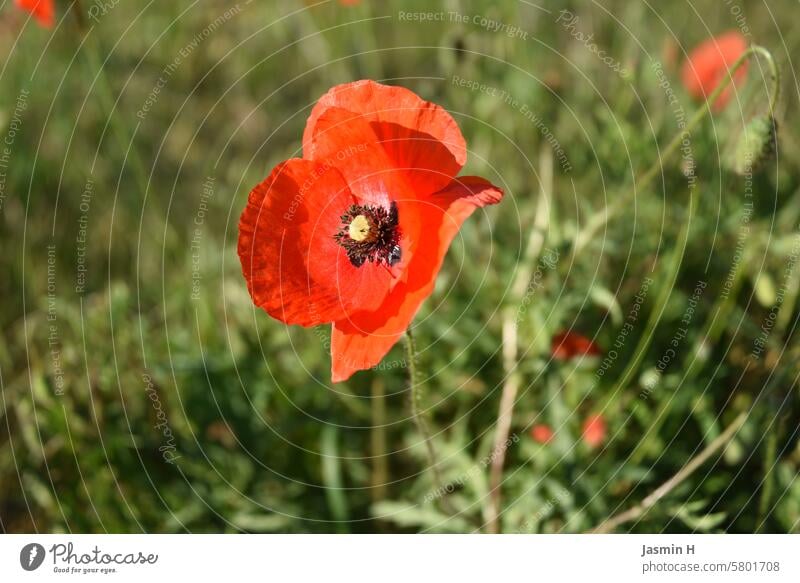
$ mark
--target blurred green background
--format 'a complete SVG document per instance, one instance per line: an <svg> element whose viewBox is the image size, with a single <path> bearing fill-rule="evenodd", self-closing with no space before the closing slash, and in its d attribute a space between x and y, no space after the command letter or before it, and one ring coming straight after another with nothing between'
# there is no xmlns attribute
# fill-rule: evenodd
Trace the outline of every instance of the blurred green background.
<svg viewBox="0 0 800 583"><path fill-rule="evenodd" d="M0 525L5 532L470 532L484 529L489 501L488 463L506 370L502 359L503 314L515 314L519 381L502 491L502 532L582 532L643 501L747 412L743 428L643 515L616 528L621 532L790 532L800 525L797 300L800 270L794 269L800 216L797 87L792 59L800 54L799 4L794 1L584 2L365 0L356 6L295 1L91 2L57 2L59 22L51 31L39 28L8 0L0 9L0 138L8 146L0 168L1 289ZM250 189L283 159L299 155L303 124L315 99L335 84L363 78L403 85L453 112L471 151L465 173L484 176L507 190L503 204L475 214L451 248L435 290L414 324L426 408L448 493L444 509L410 412L401 344L386 358L386 366L331 386L328 329L288 328L252 307L236 257L237 221ZM763 61L753 61L736 100L692 131L691 146L697 177L693 217L680 154L664 161L663 170L575 255L575 234L610 203L630 194L635 176L652 163L679 129L676 106L689 118L698 108L680 84L680 68L689 49L710 36L745 26L750 40L771 50L783 71L777 152L748 177L731 172L733 144L750 118L765 110L769 83ZM563 361L550 358L551 338L564 329L593 338L603 355ZM602 414L608 431L594 448L581 439L581 426L591 414ZM548 424L556 435L544 445L529 435L533 424ZM528 253L531 236L557 264L543 265ZM419 12L439 12L439 21L406 16ZM578 18L569 27L561 9ZM515 280L531 293L514 293Z"/></svg>

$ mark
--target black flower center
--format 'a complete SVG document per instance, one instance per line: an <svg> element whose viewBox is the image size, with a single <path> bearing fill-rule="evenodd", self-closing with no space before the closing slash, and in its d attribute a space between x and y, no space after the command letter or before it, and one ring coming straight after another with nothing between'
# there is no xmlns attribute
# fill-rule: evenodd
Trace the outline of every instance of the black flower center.
<svg viewBox="0 0 800 583"><path fill-rule="evenodd" d="M400 232L398 224L398 212L396 203L392 202L388 210L382 206L353 205L341 217L342 225L339 231L334 235L334 239L344 248L351 263L356 267L360 267L367 261L392 266L399 262L401 258L401 249L399 245Z"/></svg>

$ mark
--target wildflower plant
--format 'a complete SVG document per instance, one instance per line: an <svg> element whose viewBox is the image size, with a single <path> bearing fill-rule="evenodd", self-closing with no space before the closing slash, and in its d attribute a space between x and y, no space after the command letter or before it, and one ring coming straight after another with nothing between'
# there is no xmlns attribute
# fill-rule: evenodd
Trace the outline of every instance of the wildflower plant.
<svg viewBox="0 0 800 583"><path fill-rule="evenodd" d="M0 73L6 93L0 104L0 227L3 231L0 379L4 431L0 431L0 524L4 531L75 532L796 532L800 523L796 323L800 296L797 110L792 58L800 44L788 18L778 23L766 9L719 15L719 3L691 0L693 10L622 2L616 10L477 0L457 9L421 2L198 3L188 6L15 0L0 9ZM796 2L776 0L774 14L796 14Z"/></svg>

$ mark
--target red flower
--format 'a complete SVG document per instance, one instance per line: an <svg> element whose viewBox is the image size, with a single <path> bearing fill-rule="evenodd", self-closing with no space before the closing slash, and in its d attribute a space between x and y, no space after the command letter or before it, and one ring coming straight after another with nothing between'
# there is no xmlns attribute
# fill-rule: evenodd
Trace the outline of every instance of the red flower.
<svg viewBox="0 0 800 583"><path fill-rule="evenodd" d="M54 25L55 15L54 0L15 0L17 6L30 12L41 26L49 28Z"/></svg>
<svg viewBox="0 0 800 583"><path fill-rule="evenodd" d="M583 425L582 436L585 443L592 448L596 447L602 443L606 437L607 427L606 423L602 415L598 414L593 414L586 419Z"/></svg>
<svg viewBox="0 0 800 583"><path fill-rule="evenodd" d="M545 424L538 424L533 426L530 433L532 438L538 443L545 444L549 442L553 437L554 433L550 426Z"/></svg>
<svg viewBox="0 0 800 583"><path fill-rule="evenodd" d="M349 6L353 6L358 4L362 1L360 0L338 0L341 5Z"/></svg>
<svg viewBox="0 0 800 583"><path fill-rule="evenodd" d="M248 288L255 304L283 323L309 326L332 322L332 381L344 381L355 372L375 366L404 333L423 302L430 295L447 249L464 221L479 207L500 202L503 192L478 176L455 178L466 160L466 144L455 121L442 107L424 101L406 88L385 86L368 80L333 87L313 108L303 135L303 158L282 162L251 193L240 220L238 250Z"/></svg>
<svg viewBox="0 0 800 583"><path fill-rule="evenodd" d="M565 361L581 355L597 356L601 354L600 349L588 338L580 334L568 331L564 331L554 336L551 343L551 355L557 360Z"/></svg>
<svg viewBox="0 0 800 583"><path fill-rule="evenodd" d="M682 69L682 81L688 93L696 99L706 99L722 81L726 79L729 74L729 69L741 56L747 49L747 40L737 31L731 31L717 37L707 40L692 50ZM714 111L719 111L726 106L732 95L733 86L729 85L719 96L713 105ZM736 72L733 77L733 84L741 82L747 75L748 63L744 63Z"/></svg>

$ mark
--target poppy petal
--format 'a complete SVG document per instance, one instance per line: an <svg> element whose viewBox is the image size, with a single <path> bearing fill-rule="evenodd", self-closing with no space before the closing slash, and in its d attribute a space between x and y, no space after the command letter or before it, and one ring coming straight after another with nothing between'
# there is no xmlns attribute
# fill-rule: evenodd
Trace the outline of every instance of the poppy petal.
<svg viewBox="0 0 800 583"><path fill-rule="evenodd" d="M746 38L737 31L732 31L705 41L692 50L682 69L682 81L688 93L695 99L706 99L727 76L730 68L747 49L748 44ZM721 111L729 101L733 94L734 87L729 85L719 96L712 106L715 111ZM746 77L748 64L744 63L734 75L733 84L738 84Z"/></svg>
<svg viewBox="0 0 800 583"><path fill-rule="evenodd" d="M341 217L354 202L355 198L338 170L328 165L307 160L293 159L276 166L271 175L252 191L240 220L238 251L247 285L254 302L274 317L288 324L311 326L346 318L351 312L375 309L381 304L395 279L385 266L369 263L356 267L348 259L345 251L333 238L342 227Z"/></svg>
<svg viewBox="0 0 800 583"><path fill-rule="evenodd" d="M605 439L607 431L607 425L605 419L601 414L591 414L584 422L582 428L582 436L584 441L589 447L594 448L600 445Z"/></svg>
<svg viewBox="0 0 800 583"><path fill-rule="evenodd" d="M334 322L331 341L332 373L333 383L348 379L354 372L376 366L407 329L425 299L432 293L436 278L448 248L465 220L479 207L499 202L503 195L502 191L487 181L477 177L464 177L455 180L446 188L428 199L414 202L421 221L419 239L415 242L416 248L406 273L408 277L397 284L386 297L380 308L372 312L364 311L353 315L347 319Z"/></svg>
<svg viewBox="0 0 800 583"><path fill-rule="evenodd" d="M321 114L316 123L317 131L310 147L314 155L311 159L335 166L344 177L353 192L359 199L361 203L376 204L387 206L393 201L415 199L416 194L409 184L404 173L397 170L385 149L373 126L365 121L360 115L340 108L331 107Z"/></svg>
<svg viewBox="0 0 800 583"><path fill-rule="evenodd" d="M554 435L552 428L548 425L544 424L538 424L533 426L530 432L533 439L537 442L543 444L550 442Z"/></svg>
<svg viewBox="0 0 800 583"><path fill-rule="evenodd" d="M316 161L335 167L343 176L360 204L377 205L387 208L393 203L397 205L398 211L402 253L400 263L390 269L396 278L401 277L409 263L413 251L412 242L416 240L420 224L414 202L418 195L409 185L404 174L394 167L372 126L357 114L333 106L323 113L317 121L318 134L315 139Z"/></svg>
<svg viewBox="0 0 800 583"><path fill-rule="evenodd" d="M569 360L578 356L600 356L602 353L598 346L587 337L581 334L570 331L561 331L552 338L551 347L551 354L554 359L564 361Z"/></svg>
<svg viewBox="0 0 800 583"><path fill-rule="evenodd" d="M17 6L30 12L40 25L44 27L49 28L53 26L55 21L55 12L53 0L16 0Z"/></svg>
<svg viewBox="0 0 800 583"><path fill-rule="evenodd" d="M363 80L334 87L323 96L314 107L307 122L303 138L304 158L316 159L318 143L323 139L318 121L332 106L355 113L371 126L395 167L404 172L410 185L422 196L437 192L447 186L466 162L466 144L458 126L450 114L438 105L425 101L407 88L383 85L370 80Z"/></svg>

